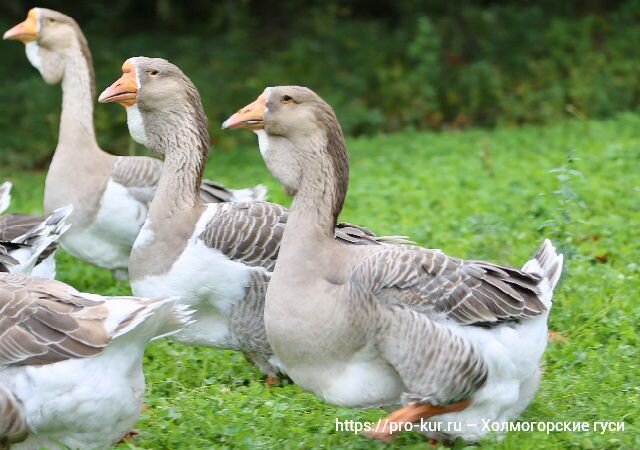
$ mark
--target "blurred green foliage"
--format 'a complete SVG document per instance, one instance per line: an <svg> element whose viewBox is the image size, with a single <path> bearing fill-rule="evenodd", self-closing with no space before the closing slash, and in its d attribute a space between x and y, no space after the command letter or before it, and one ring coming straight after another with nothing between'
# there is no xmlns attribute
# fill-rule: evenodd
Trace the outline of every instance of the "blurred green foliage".
<svg viewBox="0 0 640 450"><path fill-rule="evenodd" d="M40 3L75 17L86 34L94 56L99 91L118 76L121 63L130 55L163 56L181 67L198 85L210 120L213 139L218 149L229 149L250 141L234 133L218 134L218 125L231 113L256 97L267 84L303 84L314 89L334 106L347 134L366 134L396 130L552 122L564 116L602 119L618 111L636 109L640 101L640 1L550 1L524 2L459 0L452 2L417 0L368 2L331 0L307 2L238 0L180 2L176 0L121 0L82 3L63 0ZM0 91L0 163L26 167L45 166L55 145L60 104L59 88L46 88L36 71L27 63L21 44L2 43L3 62L0 72L5 88ZM122 154L131 150L123 112L115 106L96 106L96 123L101 144L107 149ZM31 2L8 1L0 5L0 25L4 30L23 18Z"/></svg>

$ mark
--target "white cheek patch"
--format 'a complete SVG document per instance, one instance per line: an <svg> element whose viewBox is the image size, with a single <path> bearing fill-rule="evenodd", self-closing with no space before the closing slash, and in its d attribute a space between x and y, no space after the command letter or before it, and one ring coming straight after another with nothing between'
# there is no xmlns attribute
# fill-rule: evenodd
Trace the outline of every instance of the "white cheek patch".
<svg viewBox="0 0 640 450"><path fill-rule="evenodd" d="M39 47L36 41L31 41L33 42L28 42L25 46L26 55L29 61L32 65L34 67L41 72L42 70L42 61L41 57L39 53Z"/></svg>
<svg viewBox="0 0 640 450"><path fill-rule="evenodd" d="M131 137L137 142L147 147L147 138L143 119L136 103L134 105L126 108L127 116L127 122Z"/></svg>
<svg viewBox="0 0 640 450"><path fill-rule="evenodd" d="M258 142L260 151L263 158L267 156L269 143L268 142L268 137L266 133L263 129L258 129L260 130L254 130L258 138Z"/></svg>
<svg viewBox="0 0 640 450"><path fill-rule="evenodd" d="M127 114L127 122L131 137L137 142L145 146L146 148L148 141L145 130L144 121L137 104L131 106L126 108ZM135 68L135 75L138 92L141 90L141 84L138 69L133 60L132 62Z"/></svg>

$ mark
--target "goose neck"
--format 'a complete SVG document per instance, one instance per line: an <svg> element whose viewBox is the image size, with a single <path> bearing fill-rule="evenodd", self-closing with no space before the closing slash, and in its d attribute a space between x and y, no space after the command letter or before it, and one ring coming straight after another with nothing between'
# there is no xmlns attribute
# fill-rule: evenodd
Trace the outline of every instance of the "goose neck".
<svg viewBox="0 0 640 450"><path fill-rule="evenodd" d="M192 124L203 122L189 117L178 117L174 120L170 120L166 126L147 127L150 149L156 153L165 155L163 169L156 194L150 208L150 215L172 216L179 212L194 208L200 205L200 187L208 153L209 141L208 133L205 122L195 128Z"/></svg>
<svg viewBox="0 0 640 450"><path fill-rule="evenodd" d="M93 75L89 66L90 63L83 54L78 44L71 47L68 51L62 84L62 108L59 132L59 146L66 148L73 148L77 155L77 150L90 150L98 148L95 136L93 117Z"/></svg>
<svg viewBox="0 0 640 450"><path fill-rule="evenodd" d="M323 147L314 152L302 152L298 154L310 156L301 156L300 166L302 170L299 188L295 194L291 209L289 220L294 222L292 228L333 240L338 216L341 212L346 194L348 181L348 165L343 143L339 149L329 148L337 144L329 140L318 145ZM296 226L296 222L301 226Z"/></svg>

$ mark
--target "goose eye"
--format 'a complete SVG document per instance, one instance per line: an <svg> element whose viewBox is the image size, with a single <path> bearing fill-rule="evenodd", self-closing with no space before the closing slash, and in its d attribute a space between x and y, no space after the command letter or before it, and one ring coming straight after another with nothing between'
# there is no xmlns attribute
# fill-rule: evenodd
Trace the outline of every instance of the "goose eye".
<svg viewBox="0 0 640 450"><path fill-rule="evenodd" d="M287 104L293 102L293 98L288 95L284 95L281 100L281 101L283 104Z"/></svg>
<svg viewBox="0 0 640 450"><path fill-rule="evenodd" d="M158 71L156 70L150 70L146 72L151 76L154 76L158 75Z"/></svg>

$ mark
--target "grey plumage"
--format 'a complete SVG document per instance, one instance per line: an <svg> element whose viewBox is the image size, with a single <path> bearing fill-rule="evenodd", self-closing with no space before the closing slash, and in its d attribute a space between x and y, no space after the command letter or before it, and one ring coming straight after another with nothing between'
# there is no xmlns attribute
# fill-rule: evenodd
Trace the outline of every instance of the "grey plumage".
<svg viewBox="0 0 640 450"><path fill-rule="evenodd" d="M0 240L7 241L11 241L19 237L24 235L44 221L47 216L34 216L18 214L9 214L0 217ZM58 244L56 241L50 243L48 247L38 257L37 264L44 260L57 250Z"/></svg>
<svg viewBox="0 0 640 450"><path fill-rule="evenodd" d="M194 286L182 287L168 281L169 288L183 291L168 293L204 303L194 327L186 329L176 337L183 342L221 346L241 351L267 375L276 375L280 369L271 362L273 353L266 337L263 317L265 292L277 259L284 228L290 213L280 205L264 202L243 202L214 205L203 205L194 188L199 185L208 152L209 139L204 112L197 89L181 70L164 59L135 57L126 61L135 68L140 86L135 105L142 119L133 123L134 128L144 123L144 133L132 132L143 136L148 149L165 158L160 187L150 209L144 236L152 236L141 245L134 247L131 258L132 287L143 295L150 286L144 278L173 279L172 270L176 273L188 271L189 267L174 268L180 261L203 260L210 257L215 261L216 279L224 278L228 269L231 280L223 280L221 285L206 285L208 280L194 281ZM365 228L350 224L340 224L335 234L337 241L347 244L366 245L405 241L400 237L379 238ZM207 342L208 330L196 329L199 323L208 324L208 320L224 323L226 334L222 338L216 335ZM234 284L242 273L244 295L238 295ZM215 306L210 318L207 312L215 302L224 303L225 307ZM210 293L208 299L200 294L194 295L194 291ZM203 252L201 244L213 250ZM221 262L218 251L227 257ZM207 223L200 223L203 216L207 217Z"/></svg>
<svg viewBox="0 0 640 450"><path fill-rule="evenodd" d="M243 302L233 305L230 317L232 338L235 342L235 349L243 351L248 360L258 367L265 375L276 376L281 370L270 363L273 353L267 339L264 324L264 299L270 276L276 263L281 242L288 215L287 209L279 205L265 202L253 202L251 203L232 203L221 205L199 238L209 247L220 251L231 260L240 262L253 268ZM379 237L366 228L346 223L339 223L336 229L336 241L351 245L381 245L385 243L405 243L402 238Z"/></svg>
<svg viewBox="0 0 640 450"><path fill-rule="evenodd" d="M28 435L28 428L25 417L22 413L19 400L5 387L0 382L0 450L9 449L11 444L23 441Z"/></svg>
<svg viewBox="0 0 640 450"><path fill-rule="evenodd" d="M9 272L9 268L18 264L19 264L19 261L12 257L9 253L10 250L14 250L21 247L20 246L11 242L4 241L0 241L0 272Z"/></svg>
<svg viewBox="0 0 640 450"><path fill-rule="evenodd" d="M47 216L38 216L22 214L7 214L0 216L0 241L12 241L28 232L41 223L46 220ZM57 241L53 241L46 250L41 253L36 263L37 264L55 252L57 248ZM6 182L1 186L2 192L0 193L6 201L6 209L10 198L11 183Z"/></svg>
<svg viewBox="0 0 640 450"><path fill-rule="evenodd" d="M91 301L76 294L76 292L64 283L16 274L0 274L0 366L18 365L48 364L71 358L92 356L98 354L111 340L103 325L107 310L100 301Z"/></svg>
<svg viewBox="0 0 640 450"><path fill-rule="evenodd" d="M402 402L412 404L398 412L397 421L405 417L439 420L436 415L465 410L452 419L479 423L479 419L502 420L514 418L528 403L535 392L540 359L546 345L546 320L563 260L548 239L521 270L490 263L449 257L440 251L411 246L337 246L334 239L335 221L346 194L348 170L343 137L333 110L311 90L296 86L269 87L257 100L224 123L229 127L245 124L261 131L260 150L271 173L295 196L284 231L278 261L271 276L265 302L265 326L270 344L290 377L303 388L341 406L364 407ZM485 433L465 424L458 434L474 441ZM388 437L388 432L379 431L376 437ZM427 404L431 408L417 408L415 404ZM420 417L406 411L420 411Z"/></svg>
<svg viewBox="0 0 640 450"><path fill-rule="evenodd" d="M114 181L126 187L130 194L138 201L147 204L151 202L156 192L163 165L162 161L156 158L140 156L132 156L130 157L118 157L115 161L111 176ZM264 200L266 193L266 189L260 185L252 188L240 190L230 189L221 184L208 180L203 180L200 187L200 198L205 203L216 203L241 201L257 201Z"/></svg>
<svg viewBox="0 0 640 450"><path fill-rule="evenodd" d="M351 280L354 285L368 290L380 301L389 304L404 304L435 318L446 316L464 325L496 324L506 320L515 320L538 315L546 309L539 299L540 292L537 286L540 280L539 276L481 261L466 261L450 257L442 253L416 247L398 247L388 246L370 252L354 269Z"/></svg>
<svg viewBox="0 0 640 450"><path fill-rule="evenodd" d="M62 282L18 274L0 274L0 449L26 438L25 448L48 448L61 445L66 448L109 448L132 426L139 413L144 389L144 379L141 360L145 345L151 340L176 332L189 321L192 311L176 303L176 298L105 297L79 292ZM105 374L102 380L96 380L94 374Z"/></svg>
<svg viewBox="0 0 640 450"><path fill-rule="evenodd" d="M201 240L208 246L219 250L232 260L241 262L251 267L261 267L271 272L276 262L284 228L289 214L287 209L277 204L265 202L253 202L251 203L237 203L221 206L200 236ZM404 244L409 242L403 237L377 236L365 227L347 223L338 223L335 233L335 240L344 244L361 245Z"/></svg>

